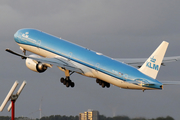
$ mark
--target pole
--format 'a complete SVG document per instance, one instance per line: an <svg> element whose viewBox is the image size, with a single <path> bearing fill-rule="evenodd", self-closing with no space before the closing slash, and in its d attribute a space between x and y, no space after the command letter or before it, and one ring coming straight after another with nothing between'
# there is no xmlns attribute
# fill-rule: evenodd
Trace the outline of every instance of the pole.
<svg viewBox="0 0 180 120"><path fill-rule="evenodd" d="M11 120L14 120L15 110L15 100L11 100L12 106L11 116Z"/></svg>

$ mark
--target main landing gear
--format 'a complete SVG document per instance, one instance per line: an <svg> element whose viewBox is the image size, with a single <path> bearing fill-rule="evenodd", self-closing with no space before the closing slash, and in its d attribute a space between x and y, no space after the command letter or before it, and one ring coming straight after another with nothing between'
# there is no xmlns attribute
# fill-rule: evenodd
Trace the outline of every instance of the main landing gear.
<svg viewBox="0 0 180 120"><path fill-rule="evenodd" d="M60 82L64 84L65 85L67 86L65 87L70 87L68 86L73 87L75 86L74 82L71 81L69 77L63 78L63 76L60 80Z"/></svg>
<svg viewBox="0 0 180 120"><path fill-rule="evenodd" d="M99 79L96 79L96 81L101 87L102 85L102 88L106 87L109 88L110 87L110 83L108 83Z"/></svg>
<svg viewBox="0 0 180 120"><path fill-rule="evenodd" d="M65 76L67 77L63 78L63 76L60 80L61 84L62 83L67 87L74 87L75 85L75 83L70 80L70 74L71 75L74 73L75 72L71 72L71 74L70 73L70 71L65 69Z"/></svg>

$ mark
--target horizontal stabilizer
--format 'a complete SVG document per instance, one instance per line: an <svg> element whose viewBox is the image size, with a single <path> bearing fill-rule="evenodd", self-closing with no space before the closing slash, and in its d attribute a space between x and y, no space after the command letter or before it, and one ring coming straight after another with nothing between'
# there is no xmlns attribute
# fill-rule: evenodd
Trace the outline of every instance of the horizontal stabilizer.
<svg viewBox="0 0 180 120"><path fill-rule="evenodd" d="M180 85L180 81L159 81L164 85Z"/></svg>
<svg viewBox="0 0 180 120"><path fill-rule="evenodd" d="M114 59L127 64L135 67L140 68L144 63L147 59L148 58L116 58ZM180 56L172 56L170 57L164 57L163 61L162 61L161 65L165 66L166 64L166 63L178 61L180 60Z"/></svg>

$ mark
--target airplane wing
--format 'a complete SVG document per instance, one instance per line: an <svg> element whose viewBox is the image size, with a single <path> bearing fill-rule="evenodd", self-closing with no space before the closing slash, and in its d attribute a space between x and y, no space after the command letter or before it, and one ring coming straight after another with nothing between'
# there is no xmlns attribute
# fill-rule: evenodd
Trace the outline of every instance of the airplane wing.
<svg viewBox="0 0 180 120"><path fill-rule="evenodd" d="M146 58L126 58L128 59L124 58L120 59L122 58L115 58L115 60L125 63L132 66L140 68L142 65L143 63L144 65L144 62L148 59ZM162 61L161 65L165 66L165 63L172 62L174 62L180 60L180 56L174 56L172 57L164 57L163 61Z"/></svg>
<svg viewBox="0 0 180 120"><path fill-rule="evenodd" d="M69 61L58 57L50 58L46 58L40 57L42 58L36 57L26 57L34 60L35 60L39 62L41 62L47 64L55 65L59 67L64 68L68 70L73 71L80 73L83 73L83 71L79 68Z"/></svg>
<svg viewBox="0 0 180 120"><path fill-rule="evenodd" d="M83 73L83 71L68 60L63 59L59 57L48 58L33 56L28 56L22 55L13 51L9 49L6 49L6 51L15 55L19 56L24 59L28 59L27 58L34 60L38 63L39 62L46 64L47 64L48 67L54 65L59 67L64 68L68 70L80 73Z"/></svg>

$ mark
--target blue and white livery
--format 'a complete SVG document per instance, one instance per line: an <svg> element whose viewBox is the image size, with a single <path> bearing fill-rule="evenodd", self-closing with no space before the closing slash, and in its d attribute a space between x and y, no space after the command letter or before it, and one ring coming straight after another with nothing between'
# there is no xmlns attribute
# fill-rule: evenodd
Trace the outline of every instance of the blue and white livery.
<svg viewBox="0 0 180 120"><path fill-rule="evenodd" d="M86 48L70 42L35 29L19 29L14 35L14 39L19 46L22 51L23 51L24 55L19 54L7 48L6 51L19 56L26 60L26 65L30 70L41 73L47 70L48 67L57 66L61 70L65 72L65 78L61 78L60 80L64 85L73 87L76 85L70 79L70 75L74 72L88 77L95 78L97 83L103 87L109 88L111 84L117 86L121 88L130 89L135 89L146 90L157 89L161 90L163 87L163 83L155 79L161 66L166 62L171 62L179 60L180 56L168 57L164 58L165 53L169 43L164 40L159 46L147 60L143 58L139 59L114 59L106 56L100 53L90 50ZM29 51L36 54L26 56L26 51ZM167 84L176 84L171 82Z"/></svg>

